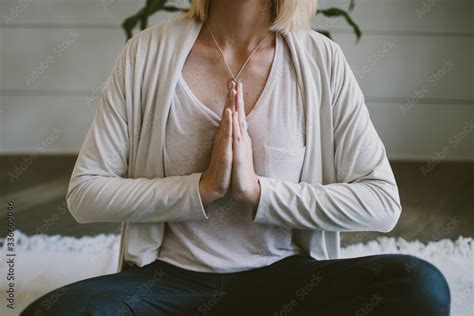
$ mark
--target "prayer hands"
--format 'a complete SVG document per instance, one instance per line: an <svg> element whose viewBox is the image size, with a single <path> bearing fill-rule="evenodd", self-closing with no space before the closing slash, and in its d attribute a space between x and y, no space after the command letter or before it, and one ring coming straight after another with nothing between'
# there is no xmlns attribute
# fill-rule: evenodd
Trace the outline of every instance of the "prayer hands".
<svg viewBox="0 0 474 316"><path fill-rule="evenodd" d="M257 207L260 194L260 184L254 170L252 144L250 136L248 133L245 110L244 106L243 89L242 83L238 82L237 86L233 81L231 90L230 92L234 110L232 124L233 132L232 130L233 147L232 182L231 184L232 194L237 201Z"/></svg>
<svg viewBox="0 0 474 316"><path fill-rule="evenodd" d="M243 88L241 83L231 82L222 116L221 123L217 132L211 154L210 164L207 170L203 172L200 183L200 191L202 200L205 207L211 202L225 196L230 189L234 198L238 201L256 208L260 197L260 184L254 170L251 138L248 134L243 94Z"/></svg>

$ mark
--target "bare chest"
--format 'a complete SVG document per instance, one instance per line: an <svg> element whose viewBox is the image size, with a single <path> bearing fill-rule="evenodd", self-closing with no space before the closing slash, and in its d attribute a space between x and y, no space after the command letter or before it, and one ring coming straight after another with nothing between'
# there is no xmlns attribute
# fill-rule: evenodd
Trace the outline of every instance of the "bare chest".
<svg viewBox="0 0 474 316"><path fill-rule="evenodd" d="M216 49L205 47L197 44L192 49L184 65L182 75L187 84L194 94L202 103L220 116L224 107L227 94L227 84L231 76L224 64L222 56ZM274 48L258 51L253 55L238 78L243 82L245 110L246 116L252 111L265 87L273 62L274 52ZM240 70L247 56L226 59L229 66L235 74Z"/></svg>

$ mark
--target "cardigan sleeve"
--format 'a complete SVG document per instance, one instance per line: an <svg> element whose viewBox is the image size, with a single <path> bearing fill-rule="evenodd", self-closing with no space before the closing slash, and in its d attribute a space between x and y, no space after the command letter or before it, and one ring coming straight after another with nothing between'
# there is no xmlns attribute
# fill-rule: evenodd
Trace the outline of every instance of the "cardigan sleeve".
<svg viewBox="0 0 474 316"><path fill-rule="evenodd" d="M71 176L66 197L67 205L74 218L80 223L103 222L133 222L137 223L175 221L203 220L208 218L202 203L199 191L199 183L202 173L151 179L142 177L136 178L127 178L129 150L129 133L126 111L126 100L130 98L133 92L133 72L134 54L132 42L133 37L125 45L116 59L115 64L104 85L94 117L82 145Z"/></svg>
<svg viewBox="0 0 474 316"><path fill-rule="evenodd" d="M298 183L260 176L261 196L253 220L259 223L302 229L333 231L374 231L387 232L393 229L401 213L401 207L397 185L386 154L385 148L370 119L363 94L349 65L339 45L334 45L330 84L332 96L333 132L335 148L334 159L337 182L328 184L302 182Z"/></svg>

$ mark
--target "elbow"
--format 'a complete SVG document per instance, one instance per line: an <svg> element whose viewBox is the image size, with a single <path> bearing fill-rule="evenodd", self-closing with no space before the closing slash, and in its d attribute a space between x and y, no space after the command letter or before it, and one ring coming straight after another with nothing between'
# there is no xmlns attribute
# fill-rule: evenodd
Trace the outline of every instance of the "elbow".
<svg viewBox="0 0 474 316"><path fill-rule="evenodd" d="M378 215L374 224L374 231L385 233L391 232L394 228L398 222L401 215L402 209L398 188L395 184L392 183L388 186L383 187L377 184L377 185L373 187L373 192L377 193L378 199L378 203L376 203L378 210Z"/></svg>
<svg viewBox="0 0 474 316"><path fill-rule="evenodd" d="M66 203L69 211L72 216L77 222L81 224L85 224L93 222L87 215L87 212L84 212L83 208L81 206L81 202L79 201L83 200L78 196L79 192L78 191L78 187L73 188L75 189L69 190L68 191L66 197Z"/></svg>
<svg viewBox="0 0 474 316"><path fill-rule="evenodd" d="M385 215L382 221L383 225L380 225L379 232L387 233L392 231L398 222L401 215L402 208L400 203L398 202L393 201L387 207L385 211Z"/></svg>

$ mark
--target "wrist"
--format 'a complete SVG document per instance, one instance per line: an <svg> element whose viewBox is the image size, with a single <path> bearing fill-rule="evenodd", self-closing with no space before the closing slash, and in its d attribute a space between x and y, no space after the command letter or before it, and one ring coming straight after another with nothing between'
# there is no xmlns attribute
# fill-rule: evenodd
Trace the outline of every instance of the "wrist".
<svg viewBox="0 0 474 316"><path fill-rule="evenodd" d="M199 184L199 189L201 197L204 207L207 207L208 204L218 199L223 197L225 194L219 193L219 191L212 188L212 186L208 184L207 179L207 178L203 172Z"/></svg>
<svg viewBox="0 0 474 316"><path fill-rule="evenodd" d="M207 186L204 180L204 173L203 173L200 179L199 184L199 191L203 206L204 206L205 209L207 206L211 201L210 195L209 195L208 191Z"/></svg>
<svg viewBox="0 0 474 316"><path fill-rule="evenodd" d="M233 192L233 194L236 200L244 204L249 206L254 210L257 208L259 203L261 191L260 183L258 177L256 176L254 180L253 179L252 184L249 189L244 192Z"/></svg>
<svg viewBox="0 0 474 316"><path fill-rule="evenodd" d="M253 211L255 211L257 208L259 204L261 192L261 188L259 180L257 176L255 178L254 187L252 190L252 195L251 193L249 205L251 206Z"/></svg>

